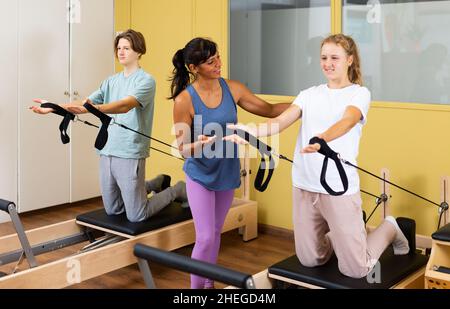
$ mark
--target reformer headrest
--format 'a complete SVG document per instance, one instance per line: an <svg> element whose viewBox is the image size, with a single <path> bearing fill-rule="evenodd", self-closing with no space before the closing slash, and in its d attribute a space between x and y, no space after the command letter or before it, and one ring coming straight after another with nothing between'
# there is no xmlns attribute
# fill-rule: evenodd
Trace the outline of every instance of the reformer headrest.
<svg viewBox="0 0 450 309"><path fill-rule="evenodd" d="M84 103L83 106L91 113L98 118L99 118L102 124L100 128L99 132L96 138L95 144L95 148L99 150L103 149L108 139L108 128L112 118L106 114L100 111L93 105L88 103Z"/></svg>
<svg viewBox="0 0 450 309"><path fill-rule="evenodd" d="M348 179L343 166L339 157L338 153L337 153L331 149L324 139L318 137L314 137L310 139L309 144L313 144L318 143L320 146L319 153L325 156L323 162L320 178L320 182L325 190L331 195L336 196L343 195L348 189ZM343 191L335 191L330 187L326 181L326 176L328 161L328 157L334 161L340 176L343 187Z"/></svg>
<svg viewBox="0 0 450 309"><path fill-rule="evenodd" d="M442 227L438 230L432 234L432 239L441 241L450 242L450 223Z"/></svg>
<svg viewBox="0 0 450 309"><path fill-rule="evenodd" d="M58 105L50 102L46 102L46 103L41 104L41 107L53 109L53 113L57 114L63 117L63 119L59 126L60 133L62 144L66 144L70 142L70 138L68 134L67 133L68 126L70 122L70 121L75 119L75 115Z"/></svg>

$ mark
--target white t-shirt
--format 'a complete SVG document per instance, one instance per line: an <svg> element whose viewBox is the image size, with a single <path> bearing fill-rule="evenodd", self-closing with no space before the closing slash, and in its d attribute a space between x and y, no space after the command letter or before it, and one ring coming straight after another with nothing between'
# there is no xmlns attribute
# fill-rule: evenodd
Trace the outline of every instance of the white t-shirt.
<svg viewBox="0 0 450 309"><path fill-rule="evenodd" d="M320 177L324 156L318 153L312 153L304 154L299 152L309 144L309 140L316 135L324 132L330 127L341 119L348 106L353 106L361 110L362 120L344 135L328 143L331 148L342 156L341 157L356 165L357 158L362 128L365 123L371 99L369 90L356 84L340 89L331 89L325 83L300 92L293 103L302 109L302 121L296 144L292 173L293 185L298 188L313 192L327 193L320 183ZM339 174L333 161L329 159L326 177L327 184L335 191L339 191L343 189ZM356 168L343 164L348 178L349 186L346 195L353 194L359 191L359 178Z"/></svg>

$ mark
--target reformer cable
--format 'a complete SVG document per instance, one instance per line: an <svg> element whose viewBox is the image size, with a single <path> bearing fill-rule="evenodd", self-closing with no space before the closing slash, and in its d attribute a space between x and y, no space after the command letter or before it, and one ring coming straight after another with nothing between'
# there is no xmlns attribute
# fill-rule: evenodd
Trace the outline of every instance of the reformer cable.
<svg viewBox="0 0 450 309"><path fill-rule="evenodd" d="M353 167L378 179L410 194L428 202L433 205L438 206L440 215L449 209L449 205L445 201L439 204L411 191L392 182L378 176L371 172L359 167L344 159L337 153L332 150L323 139L321 139L316 137L310 140L310 144L318 142L321 146L326 144L326 149L327 153L323 154L326 156L329 156L328 152L331 152L333 157L337 156L341 162L345 164ZM319 150L319 153L324 153ZM322 169L322 176L324 173ZM446 200L446 197L443 199ZM440 225L440 220L439 223Z"/></svg>
<svg viewBox="0 0 450 309"><path fill-rule="evenodd" d="M388 200L388 198L390 198L393 196L389 196L389 197L384 193L383 193L379 196L377 196L364 190L360 189L361 192L365 194L369 195L376 198L375 202L376 204L376 205L370 214L364 221L364 223L367 223L375 212L376 210L379 206L380 205Z"/></svg>
<svg viewBox="0 0 450 309"><path fill-rule="evenodd" d="M368 195L373 197L377 199L381 197L376 195L361 189L360 190L361 192Z"/></svg>
<svg viewBox="0 0 450 309"><path fill-rule="evenodd" d="M106 114L102 112L93 105L88 103L84 103L83 106L89 112L101 120L103 124L108 123L106 124L116 125L140 135L145 137L151 140L153 140L171 148L176 149L178 152L178 148L175 147L158 139L138 131L131 128L123 124L116 122L115 119ZM99 132L99 136L97 136L97 139L99 139L100 135L103 132ZM105 138L107 141L107 135ZM180 160L181 158L176 157Z"/></svg>
<svg viewBox="0 0 450 309"><path fill-rule="evenodd" d="M70 139L66 132L70 119L74 122L80 122L86 125L94 127L100 129L101 127L88 121L82 119L78 116L68 111L57 104L49 102L41 104L41 106L47 108L51 108L55 111L51 112L63 117L64 118L59 128L61 133L61 139L64 144L69 143ZM138 132L122 124L117 123L112 120L112 123L120 126L126 129L130 130L162 144L178 150L177 148L162 141L158 139L149 136L140 132ZM150 149L167 155L180 160L184 162L184 159L159 149L150 146ZM101 119L103 125L103 121L109 117L109 119L114 119L109 116L100 112L94 106L93 108L103 115L99 115L104 119ZM106 136L105 140L99 144L97 136L96 145L104 145L101 147L102 149L107 140L107 132L105 132ZM109 125L111 121L108 121L108 125ZM102 117L105 115L106 117Z"/></svg>
<svg viewBox="0 0 450 309"><path fill-rule="evenodd" d="M123 128L131 131L140 135L148 138L151 140L153 140L167 146L177 150L177 151L179 150L178 148L174 146L164 142L158 139L145 134L141 132L140 132L128 127L127 126L120 123L114 122L113 124L117 125Z"/></svg>
<svg viewBox="0 0 450 309"><path fill-rule="evenodd" d="M184 159L173 155L169 153L159 149L150 146L150 149L164 154L180 160L183 161L184 161ZM87 121L80 119L76 114L74 122L81 122L87 125L92 126L98 129L99 128L100 128L99 126L91 123ZM152 138L152 139L165 145L169 145L165 143L160 141L155 138ZM130 130L132 130L131 128Z"/></svg>
<svg viewBox="0 0 450 309"><path fill-rule="evenodd" d="M343 195L347 190L348 186L348 182L346 174L340 162L357 169L382 181L384 185L387 183L401 190L419 198L429 203L438 207L440 215L438 227L439 227L443 213L449 209L449 205L445 201L439 204L396 184L378 176L373 173L355 165L341 157L340 154L331 149L323 139L314 136L310 141L310 144L319 143L322 148L318 151L325 156L324 163L322 167L321 178L321 184L330 195ZM262 161L258 170L257 176L255 180L255 188L262 192L266 189L272 177L274 167L273 155L289 162L294 163L291 159L281 154L274 152L272 148L244 130L239 129L235 129L236 134L243 138L260 152ZM326 182L326 176L327 162L330 157L334 161L339 172L344 189L343 191L336 192L331 189ZM61 110L58 105L49 102L44 103L55 109L54 113L63 116L64 119L60 126L61 136L63 143L68 143L68 137L65 131L67 128L67 123L74 119L75 115L64 109L64 114ZM110 122L113 118L101 112L91 104L86 103L82 105L90 112L96 116L105 124L105 119ZM177 148L160 140L130 128L122 124L114 122L112 123L167 146L178 150ZM265 155L269 157L269 173L265 181L262 181L265 171L262 167L262 163L265 163ZM155 148L150 147L150 149L160 152L178 159L184 161L184 159ZM99 127L87 121L81 120L78 116L76 120L82 122L90 126ZM444 200L446 200L446 193L444 187ZM377 207L382 203L377 201ZM64 122L65 128L62 127ZM360 190L364 193L368 193L367 192ZM97 135L97 140L100 138Z"/></svg>
<svg viewBox="0 0 450 309"><path fill-rule="evenodd" d="M322 148L318 151L325 156L324 163L322 167L321 178L321 184L328 193L332 195L343 195L346 191L346 184L347 178L345 172L340 171L338 162L351 166L380 180L383 181L384 185L387 183L397 188L421 199L439 208L440 217L441 219L443 213L449 209L449 205L446 201L446 193L444 188L444 202L439 204L392 182L378 176L371 172L359 167L344 159L340 155L330 148L326 142L322 138L314 137L310 140L310 144L318 143ZM327 185L325 180L327 164L325 164L329 158L335 161L337 167L344 187L344 191L336 192L334 191ZM275 154L269 146L259 141L256 137L245 131L241 130L235 130L246 132L243 134L238 132L238 136L242 137L253 146L258 148L261 151L259 147L263 145L269 155ZM377 207L383 202L382 198L381 201L377 201ZM281 155L276 155L281 158L287 158ZM293 161L288 159L289 163Z"/></svg>
<svg viewBox="0 0 450 309"><path fill-rule="evenodd" d="M441 208L445 208L445 205L443 207L442 204L443 204L448 204L444 202L440 204L439 204L428 199L405 188L398 185L383 178L379 177L379 176L368 171L355 165L348 161L342 158L339 159L345 164L353 167L374 177L399 189L411 194L436 206L441 209ZM447 209L448 209L448 205L447 205Z"/></svg>

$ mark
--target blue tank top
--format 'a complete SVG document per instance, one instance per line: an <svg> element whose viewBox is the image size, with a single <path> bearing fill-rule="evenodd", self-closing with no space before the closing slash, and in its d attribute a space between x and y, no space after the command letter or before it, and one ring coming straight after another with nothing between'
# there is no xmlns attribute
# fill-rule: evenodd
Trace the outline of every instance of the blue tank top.
<svg viewBox="0 0 450 309"><path fill-rule="evenodd" d="M183 169L186 174L193 180L210 190L217 191L230 190L240 187L240 163L238 157L238 148L236 144L229 142L224 142L221 138L232 133L232 132L226 128L227 124L233 124L237 123L237 108L228 86L225 80L220 77L219 82L222 88L222 99L219 105L215 108L210 108L205 105L192 85L187 86L187 90L191 97L194 110L194 119L191 129L191 133L193 141L197 140L198 135L216 135L216 140L213 144L204 146L203 151L186 160Z"/></svg>

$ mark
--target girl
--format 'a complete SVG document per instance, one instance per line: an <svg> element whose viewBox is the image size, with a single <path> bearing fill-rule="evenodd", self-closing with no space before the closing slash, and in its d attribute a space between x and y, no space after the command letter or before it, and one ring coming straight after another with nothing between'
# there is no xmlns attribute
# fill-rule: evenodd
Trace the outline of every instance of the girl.
<svg viewBox="0 0 450 309"><path fill-rule="evenodd" d="M370 100L370 91L362 85L362 79L358 49L352 38L342 34L328 36L322 43L320 61L322 71L328 83L301 91L289 109L276 118L269 121L253 130L245 126L238 125L228 126L232 129L238 128L243 129L257 136L266 136L279 133L301 118L302 122L296 145L292 172L293 190L293 216L296 253L302 265L312 267L326 263L334 251L338 260L339 270L345 275L360 279L368 274L388 245L393 243L395 254L407 254L409 250L408 242L393 216L388 218L374 231L367 236L362 215L358 173L354 168L344 165L348 176L349 188L345 195L337 196L329 195L321 185L320 178L323 156L317 153L320 148L319 144L309 144L309 140L315 136L329 143L330 147L352 163L356 164L362 128L366 121ZM341 182L337 169L328 169L327 181L331 188L340 188ZM235 135L230 135L224 139L240 143L246 142Z"/></svg>

